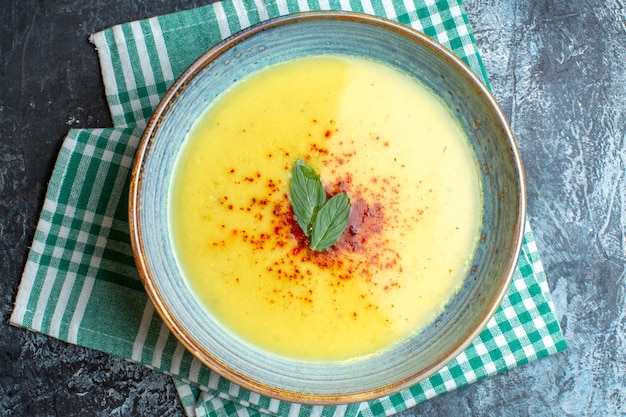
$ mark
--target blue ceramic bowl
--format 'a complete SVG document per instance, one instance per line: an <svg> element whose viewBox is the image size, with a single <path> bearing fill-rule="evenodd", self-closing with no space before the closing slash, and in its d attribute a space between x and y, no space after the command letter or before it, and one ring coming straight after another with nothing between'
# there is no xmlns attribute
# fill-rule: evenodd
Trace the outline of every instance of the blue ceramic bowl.
<svg viewBox="0 0 626 417"><path fill-rule="evenodd" d="M464 350L483 329L498 307L510 283L520 251L525 212L525 194L522 166L514 138L503 113L490 93L472 71L448 50L421 34L403 25L371 16L352 13L315 12L274 19L244 30L211 49L192 65L167 92L148 125L137 152L130 192L130 227L135 258L146 289L160 315L183 344L205 364L232 381L261 394L300 403L333 404L366 400L398 391L429 377ZM480 167L484 202L481 239L465 283L435 322L419 334L377 354L351 361L312 362L277 356L250 345L228 330L200 304L189 288L177 263L171 238L168 203L173 169L187 133L208 106L234 83L263 68L291 59L318 54L342 54L380 61L413 76L443 101L465 131Z"/></svg>

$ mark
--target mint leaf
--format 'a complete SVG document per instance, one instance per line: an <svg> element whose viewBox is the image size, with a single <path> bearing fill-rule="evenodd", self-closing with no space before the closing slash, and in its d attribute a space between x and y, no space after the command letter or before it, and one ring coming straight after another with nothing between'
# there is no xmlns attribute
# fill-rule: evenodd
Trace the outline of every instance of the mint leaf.
<svg viewBox="0 0 626 417"><path fill-rule="evenodd" d="M313 220L317 212L326 201L326 193L319 177L317 173L301 159L298 159L294 165L290 185L290 197L296 221L306 236L311 239L312 226Z"/></svg>
<svg viewBox="0 0 626 417"><path fill-rule="evenodd" d="M312 223L312 232L310 246L311 249L317 251L323 251L334 245L339 239L343 233L348 223L350 212L350 201L348 197L345 193L340 193L335 195L324 204L319 210Z"/></svg>
<svg viewBox="0 0 626 417"><path fill-rule="evenodd" d="M296 221L304 233L310 239L310 248L315 251L323 251L334 245L343 233L347 225L350 213L350 201L346 193L337 194L328 200L322 183L317 173L301 159L298 159L294 165L290 183L290 198Z"/></svg>

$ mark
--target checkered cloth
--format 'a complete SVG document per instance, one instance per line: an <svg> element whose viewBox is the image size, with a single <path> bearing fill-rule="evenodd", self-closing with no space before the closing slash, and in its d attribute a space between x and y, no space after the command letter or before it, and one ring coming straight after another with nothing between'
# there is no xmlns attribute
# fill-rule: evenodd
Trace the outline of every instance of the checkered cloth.
<svg viewBox="0 0 626 417"><path fill-rule="evenodd" d="M390 18L418 29L452 50L487 82L466 16L459 0L298 0L227 0L196 9L116 26L93 35L92 40L98 50L107 97L115 128L71 130L65 139L54 169L10 321L14 324L73 343L107 352L173 375L185 412L189 415L205 415L374 416L390 415L430 398L525 363L564 350L566 345L554 313L552 300L531 229L526 225L523 248L512 284L497 313L473 344L433 377L396 394L368 402L337 406L315 406L295 404L265 397L237 386L205 367L180 344L163 323L148 299L137 274L130 245L127 215L129 171L142 131L160 98L178 75L204 51L224 38L259 21L299 11L323 9L351 10Z"/></svg>

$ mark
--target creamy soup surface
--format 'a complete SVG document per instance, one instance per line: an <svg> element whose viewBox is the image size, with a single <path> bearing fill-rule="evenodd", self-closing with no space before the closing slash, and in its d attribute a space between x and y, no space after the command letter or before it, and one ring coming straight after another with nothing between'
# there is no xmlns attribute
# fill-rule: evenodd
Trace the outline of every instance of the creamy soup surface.
<svg viewBox="0 0 626 417"><path fill-rule="evenodd" d="M308 360L344 360L374 353L429 325L461 286L478 242L482 203L480 179L475 159L462 131L438 99L413 79L385 65L355 58L326 56L301 59L273 66L238 83L211 106L190 133L176 167L170 203L171 226L178 259L190 286L209 311L241 338L277 354ZM318 172L329 196L345 191L351 200L351 215L345 232L336 245L324 252L311 251L293 216L289 194L291 170L298 157L303 159Z"/></svg>

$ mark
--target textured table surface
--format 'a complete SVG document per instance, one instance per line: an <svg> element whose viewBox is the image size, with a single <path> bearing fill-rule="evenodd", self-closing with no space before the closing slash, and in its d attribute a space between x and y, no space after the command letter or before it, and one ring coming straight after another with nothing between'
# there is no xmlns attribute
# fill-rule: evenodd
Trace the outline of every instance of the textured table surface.
<svg viewBox="0 0 626 417"><path fill-rule="evenodd" d="M404 412L401 416L626 416L626 169L626 11L620 0L562 1L466 0L465 5L495 94L508 116L519 141L527 175L529 215L551 287L559 320L570 348L565 352L521 367L436 398ZM118 23L202 5L211 1L138 0L130 2L110 0L1 0L0 9L0 415L31 416L183 416L175 390L168 377L125 361L7 325L49 177L62 140L69 128L111 126L100 77L96 52L87 40L89 34Z"/></svg>

